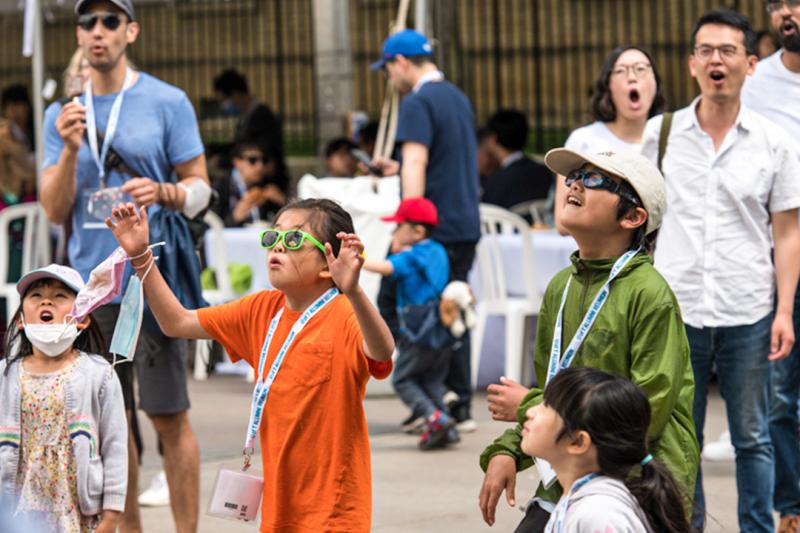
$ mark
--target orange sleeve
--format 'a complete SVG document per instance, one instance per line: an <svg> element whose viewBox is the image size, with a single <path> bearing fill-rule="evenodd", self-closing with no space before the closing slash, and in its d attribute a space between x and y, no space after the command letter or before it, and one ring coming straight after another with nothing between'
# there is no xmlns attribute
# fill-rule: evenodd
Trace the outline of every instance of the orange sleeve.
<svg viewBox="0 0 800 533"><path fill-rule="evenodd" d="M353 347L358 357L362 360L366 360L369 374L377 379L384 379L391 374L393 366L392 360L384 361L377 361L368 357L364 351L364 345L363 336L354 311L350 307L350 313L347 317L345 322L346 328L346 344Z"/></svg>
<svg viewBox="0 0 800 533"><path fill-rule="evenodd" d="M259 342L259 331L258 324L265 320L265 310L269 307L270 291L263 291L245 297L230 303L197 310L198 319L205 331L225 348L233 362L244 359L253 367L260 352L260 346L256 346Z"/></svg>

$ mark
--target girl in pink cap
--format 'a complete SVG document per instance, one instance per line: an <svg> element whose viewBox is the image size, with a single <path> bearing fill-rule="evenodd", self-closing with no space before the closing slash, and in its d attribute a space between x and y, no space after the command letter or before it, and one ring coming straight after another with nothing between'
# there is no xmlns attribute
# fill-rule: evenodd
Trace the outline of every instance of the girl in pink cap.
<svg viewBox="0 0 800 533"><path fill-rule="evenodd" d="M30 530L113 533L124 505L127 480L127 430L121 386L109 363L97 353L103 344L99 328L90 315L76 323L70 316L77 294L85 286L80 274L69 267L51 265L26 274L16 286L22 300L5 338L4 355L0 362L0 512L16 521L24 521Z"/></svg>

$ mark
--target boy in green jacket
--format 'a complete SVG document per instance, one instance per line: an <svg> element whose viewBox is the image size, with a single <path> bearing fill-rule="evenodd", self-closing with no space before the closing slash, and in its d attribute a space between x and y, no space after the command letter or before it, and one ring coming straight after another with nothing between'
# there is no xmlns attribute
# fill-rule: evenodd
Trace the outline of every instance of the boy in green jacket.
<svg viewBox="0 0 800 533"><path fill-rule="evenodd" d="M496 505L504 490L509 504L513 506L516 473L536 463L520 450L521 431L527 409L542 402L543 385L561 369L571 366L594 367L628 379L643 389L651 403L652 417L649 434L653 456L667 465L686 492L689 510L700 455L691 413L694 387L689 348L677 300L661 275L654 268L650 251L666 205L663 177L650 161L632 152L604 152L589 156L565 149L554 149L544 159L549 169L566 177L568 192L560 221L578 243L579 250L572 257L572 266L553 277L544 295L537 327L534 362L538 385L523 397L516 414L518 425L504 433L483 451L479 462L486 473L480 495L480 505L484 520L491 526L494 522ZM517 531L542 531L562 491L556 482L547 488L542 482ZM542 460L538 467L544 479L550 476Z"/></svg>

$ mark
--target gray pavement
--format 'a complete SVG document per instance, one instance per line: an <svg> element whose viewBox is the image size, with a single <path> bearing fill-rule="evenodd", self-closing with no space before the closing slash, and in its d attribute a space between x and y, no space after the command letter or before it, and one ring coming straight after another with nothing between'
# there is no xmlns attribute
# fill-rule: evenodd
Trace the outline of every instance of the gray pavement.
<svg viewBox="0 0 800 533"><path fill-rule="evenodd" d="M478 505L478 494L482 477L477 461L482 448L507 426L489 419L484 394L474 399L473 412L480 425L475 433L463 435L461 442L455 449L424 453L417 450L415 438L401 433L397 424L408 414L400 401L393 397L370 397L365 402L371 442L373 475L373 531L385 533L457 531L461 533L478 532L511 532L522 517L521 511L510 507L503 501L499 504L496 524L490 528L482 521ZM190 381L190 393L192 402L191 421L199 439L202 459L200 532L257 532L255 525L227 521L204 515L217 470L222 464L239 465L244 429L247 422L251 385L236 377L212 376L207 382ZM706 496L709 507L709 532L737 531L734 462L705 463ZM144 418L141 422L146 447L140 480L143 489L150 479L160 468L154 433L148 421ZM141 509L145 533L174 532L169 507ZM706 434L711 441L725 428L723 403L716 392L710 399ZM519 504L523 504L534 488L536 481L532 469L518 474L516 495Z"/></svg>

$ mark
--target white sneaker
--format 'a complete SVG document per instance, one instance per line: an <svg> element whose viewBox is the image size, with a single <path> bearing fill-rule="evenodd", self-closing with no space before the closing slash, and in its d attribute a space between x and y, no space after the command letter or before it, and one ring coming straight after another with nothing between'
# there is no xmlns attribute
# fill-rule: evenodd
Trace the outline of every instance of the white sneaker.
<svg viewBox="0 0 800 533"><path fill-rule="evenodd" d="M468 418L457 423L456 428L459 433L470 433L476 431L478 426L476 421L472 418Z"/></svg>
<svg viewBox="0 0 800 533"><path fill-rule="evenodd" d="M138 500L140 506L152 507L167 506L170 504L170 499L169 490L166 479L165 473L162 469L157 475L152 478L150 485L144 492L140 494Z"/></svg>
<svg viewBox="0 0 800 533"><path fill-rule="evenodd" d="M735 459L735 450L731 442L730 432L726 430L722 433L717 441L706 444L703 449L702 454L702 458L709 461L727 461Z"/></svg>

